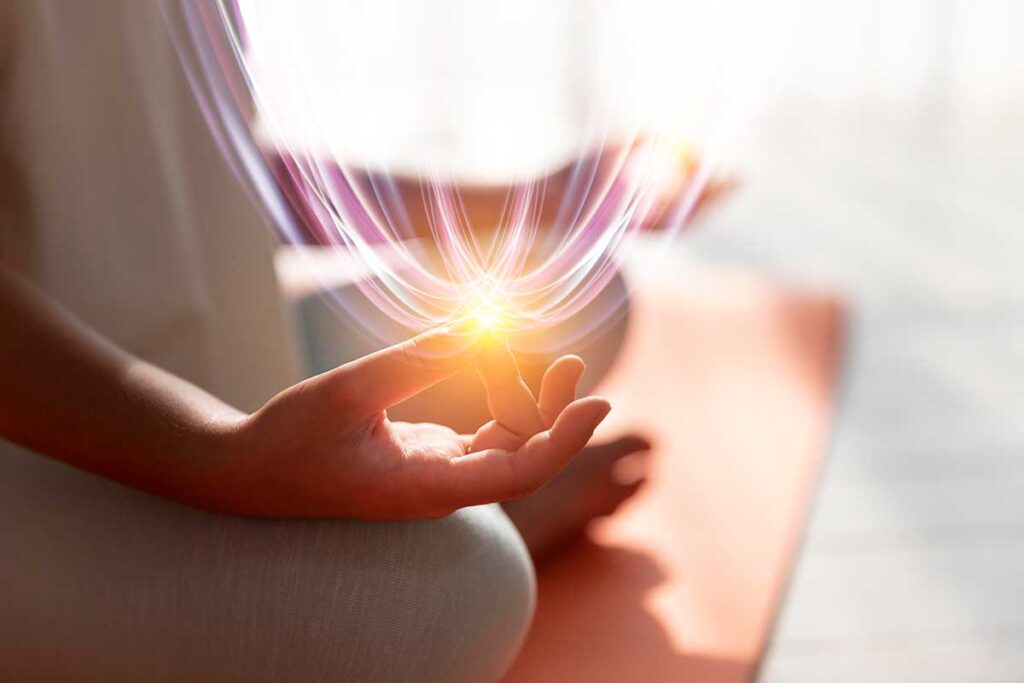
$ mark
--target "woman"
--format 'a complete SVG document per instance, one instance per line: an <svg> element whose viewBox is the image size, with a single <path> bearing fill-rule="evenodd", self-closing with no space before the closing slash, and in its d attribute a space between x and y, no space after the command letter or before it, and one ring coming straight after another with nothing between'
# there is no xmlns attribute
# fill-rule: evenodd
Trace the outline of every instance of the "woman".
<svg viewBox="0 0 1024 683"><path fill-rule="evenodd" d="M457 330L440 329L299 383L286 318L276 290L265 229L215 150L178 65L157 5L136 0L85 2L14 0L0 9L3 133L0 151L3 189L0 294L0 436L23 447L0 443L0 536L0 678L7 680L456 680L479 681L500 677L524 636L534 601L532 565L522 538L498 506L482 504L521 497L541 487L581 450L610 407L600 398L573 399L583 364L569 356L551 365L537 401L525 387L508 352ZM474 361L485 379L494 421L465 437L440 426L390 423L386 408ZM614 461L646 445L629 439L598 448L569 485L546 487L551 521L527 535L546 544L621 500L636 488L611 481ZM592 500L585 508L554 497Z"/></svg>

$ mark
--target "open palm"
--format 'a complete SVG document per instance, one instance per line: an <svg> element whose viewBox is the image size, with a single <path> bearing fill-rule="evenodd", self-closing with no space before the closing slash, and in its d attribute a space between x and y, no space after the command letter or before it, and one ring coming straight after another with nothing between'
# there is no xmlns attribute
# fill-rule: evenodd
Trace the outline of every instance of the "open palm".
<svg viewBox="0 0 1024 683"><path fill-rule="evenodd" d="M443 516L461 507L523 497L543 485L583 448L611 407L605 400L595 397L573 400L584 367L577 356L560 357L546 372L537 400L522 380L514 359L503 342L443 328L370 355L286 389L234 429L219 464L224 485L210 506L222 511L263 516L332 516L368 519L406 519ZM460 435L441 425L390 422L385 409L417 393L475 361L487 390L492 419L474 435Z"/></svg>

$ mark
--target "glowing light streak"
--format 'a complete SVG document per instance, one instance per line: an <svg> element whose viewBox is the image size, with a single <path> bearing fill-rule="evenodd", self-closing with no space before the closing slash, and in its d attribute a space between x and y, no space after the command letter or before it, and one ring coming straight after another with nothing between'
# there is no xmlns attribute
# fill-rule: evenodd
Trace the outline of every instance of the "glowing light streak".
<svg viewBox="0 0 1024 683"><path fill-rule="evenodd" d="M706 166L691 167L685 143L677 137L656 135L644 140L626 138L617 153L603 160L584 156L571 166L551 225L541 225L541 208L550 189L542 182L524 182L510 189L496 226L474 226L453 181L435 169L421 183L421 198L430 238L427 250L412 247L415 230L397 181L385 173L370 175L347 165L328 150L315 149L287 134L281 98L268 95L242 37L287 30L287 26L264 24L240 11L235 0L181 0L186 28L176 37L190 80L221 149L254 197L263 205L284 241L343 249L355 256L361 272L358 287L380 310L403 325L418 330L465 317L481 332L517 332L563 323L593 301L617 271L622 253L648 220L666 186L678 181L681 168L687 173L679 200L666 211L671 231L679 230L692 210L710 173ZM310 140L323 125L314 107L298 108L301 115L288 120L287 128L300 128ZM300 103L312 101L297 78L288 94ZM254 109L255 120L244 114Z"/></svg>

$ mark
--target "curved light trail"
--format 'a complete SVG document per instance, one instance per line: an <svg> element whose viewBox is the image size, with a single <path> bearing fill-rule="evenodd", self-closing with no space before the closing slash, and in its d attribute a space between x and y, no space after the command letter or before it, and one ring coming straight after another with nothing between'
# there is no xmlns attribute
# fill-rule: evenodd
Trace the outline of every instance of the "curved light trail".
<svg viewBox="0 0 1024 683"><path fill-rule="evenodd" d="M378 309L403 326L416 330L467 318L486 328L498 328L512 333L539 330L568 320L593 301L616 273L624 250L657 213L665 235L679 230L693 209L709 176L708 155L678 184L680 157L678 142L665 136L619 140L618 153L579 157L565 174L553 219L542 225L541 205L553 201L545 180L522 182L509 189L497 225L473 225L455 182L439 170L430 171L420 180L420 206L412 207L395 177L347 165L343 159L294 141L286 135L278 102L268 95L246 49L247 19L235 0L178 0L182 11L173 29L187 74L219 146L257 205L262 208L285 242L343 249L355 262L361 275L356 284ZM426 234L411 223L411 208L424 217L429 230ZM663 203L666 187L674 183L676 199L667 209ZM315 130L319 123L314 111L301 124Z"/></svg>

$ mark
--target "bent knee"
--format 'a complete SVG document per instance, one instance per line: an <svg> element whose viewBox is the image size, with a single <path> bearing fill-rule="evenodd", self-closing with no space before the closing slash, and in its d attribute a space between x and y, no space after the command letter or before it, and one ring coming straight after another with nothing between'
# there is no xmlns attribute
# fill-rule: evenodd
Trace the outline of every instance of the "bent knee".
<svg viewBox="0 0 1024 683"><path fill-rule="evenodd" d="M0 563L0 578L20 589L6 598L11 629L0 628L0 678L22 680L283 681L486 681L499 677L517 653L532 614L536 591L531 561L516 531L497 505L465 509L441 520L377 523L348 520L256 520L205 514L129 490L27 453L24 459L0 458L7 528L20 531L8 540L10 561ZM26 670L11 653L36 651L57 653L42 660L25 658ZM33 501L46 494L50 512L43 516Z"/></svg>
<svg viewBox="0 0 1024 683"><path fill-rule="evenodd" d="M305 608L324 616L314 622L318 638L304 643L319 650L306 652L323 668L303 680L446 681L483 681L499 679L517 653L531 620L536 594L532 562L518 534L498 505L463 509L441 520L387 523L339 522L327 523L321 532L331 536L320 540L340 548L345 555L331 574L333 585L310 586L305 595L312 603Z"/></svg>
<svg viewBox="0 0 1024 683"><path fill-rule="evenodd" d="M498 505L462 509L438 523L422 523L427 530L421 561L412 564L412 572L418 564L424 570L430 598L422 610L414 608L409 611L423 621L418 625L430 636L409 655L409 663L418 662L419 671L409 671L416 680L477 681L497 679L511 663L525 637L533 612L536 599L536 586L532 561L518 533Z"/></svg>

